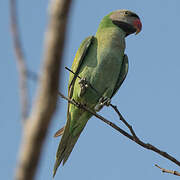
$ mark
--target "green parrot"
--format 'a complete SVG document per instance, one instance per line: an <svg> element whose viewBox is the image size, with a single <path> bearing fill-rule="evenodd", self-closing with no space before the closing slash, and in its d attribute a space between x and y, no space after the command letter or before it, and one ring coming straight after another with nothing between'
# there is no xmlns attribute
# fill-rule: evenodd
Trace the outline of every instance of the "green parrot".
<svg viewBox="0 0 180 180"><path fill-rule="evenodd" d="M134 13L130 11L126 10L117 10L112 12L103 18L98 28L96 35L87 37L81 44L77 52L71 69L74 73L70 73L68 88L68 97L77 102L86 106L95 112L100 110L104 105L109 105L111 99L116 93L120 87L124 80L127 74L128 70L128 58L126 54L124 54L125 48L125 37L133 33L140 33L142 26L139 16ZM54 170L53 177L55 176L57 169L61 163L65 164L73 148L85 126L88 121L92 116L92 114L69 103L67 113L67 120L66 125L55 134L55 137L62 135L62 136L57 152L56 157L56 161L54 166ZM81 79L77 78L80 77Z"/></svg>

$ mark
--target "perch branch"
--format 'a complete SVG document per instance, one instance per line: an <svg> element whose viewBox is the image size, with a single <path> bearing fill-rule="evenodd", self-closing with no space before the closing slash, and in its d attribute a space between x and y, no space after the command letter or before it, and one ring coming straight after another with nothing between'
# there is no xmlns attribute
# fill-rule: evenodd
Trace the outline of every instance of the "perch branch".
<svg viewBox="0 0 180 180"><path fill-rule="evenodd" d="M69 99L69 98L64 96L63 94L59 92L59 94L62 98L66 100L70 103L73 104L79 108L84 109L84 110L89 112L99 119L101 120L119 132L131 140L138 144L144 148L155 152L169 160L173 162L179 166L180 166L180 162L172 156L165 152L152 145L148 143L146 143L140 140L135 133L135 132L130 124L126 121L117 108L117 107L111 104L111 108L112 106L113 108L118 115L120 119L129 129L131 133L132 134L130 134L119 127L115 124L108 120L103 117L95 112L96 111L93 111L87 107L74 101L74 100Z"/></svg>
<svg viewBox="0 0 180 180"><path fill-rule="evenodd" d="M23 52L20 37L18 27L17 15L16 8L16 0L10 0L10 13L11 27L13 42L15 52L16 56L16 62L19 73L19 79L20 93L21 109L23 123L26 118L27 118L28 112L28 96L27 79L27 73L25 61L25 57Z"/></svg>
<svg viewBox="0 0 180 180"><path fill-rule="evenodd" d="M120 120L127 126L134 138L134 141L138 141L139 139L136 135L132 127L124 118L118 109L117 106L116 106L112 104L110 104L110 105L118 115Z"/></svg>
<svg viewBox="0 0 180 180"><path fill-rule="evenodd" d="M168 173L178 176L180 176L180 172L171 170L169 170L162 168L156 164L154 165L159 168L163 173Z"/></svg>
<svg viewBox="0 0 180 180"><path fill-rule="evenodd" d="M65 36L67 19L70 6L72 0L51 0L50 16L50 20L48 25L48 29L46 33L44 55L40 79L38 84L37 95L34 103L30 115L25 124L19 155L15 179L18 180L33 180L38 164L43 145L51 119L56 109L58 94L61 59L63 51Z"/></svg>

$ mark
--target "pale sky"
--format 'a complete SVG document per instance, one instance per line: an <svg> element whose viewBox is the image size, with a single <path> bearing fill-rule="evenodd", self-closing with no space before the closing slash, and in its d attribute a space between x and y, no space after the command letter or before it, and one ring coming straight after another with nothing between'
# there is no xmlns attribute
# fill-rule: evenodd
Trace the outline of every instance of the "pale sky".
<svg viewBox="0 0 180 180"><path fill-rule="evenodd" d="M71 67L75 54L83 39L90 35L95 34L101 19L110 12L117 9L128 9L137 13L141 19L143 26L142 31L138 36L133 35L129 36L126 41L126 52L129 58L129 72L127 78L119 91L112 100L113 104L117 105L119 109L129 123L132 124L136 132L144 141L152 144L176 157L180 161L180 146L179 139L180 115L179 111L180 103L180 85L179 81L180 73L180 49L179 45L180 39L180 16L179 12L180 0L158 0L146 1L142 0L102 1L93 0L89 1L79 0L75 0L72 6L68 26L68 30L63 61L63 66ZM89 121L78 141L70 157L64 167L59 167L55 179L67 180L71 179L86 180L98 180L143 179L150 180L154 179L163 180L174 180L179 178L168 174L163 174L153 165L158 164L166 169L180 170L176 165L155 153L144 149L120 134L96 118L92 117ZM8 9L8 1L0 1L1 42L0 43L1 54L0 79L1 84L0 103L1 114L0 139L1 144L0 153L0 162L1 167L0 179L8 180L13 179L17 160L22 131L20 112L18 77L10 33ZM47 22L48 1L43 0L35 1L26 1L18 0L18 9L23 46L27 59L28 68L38 74L43 52L44 34ZM65 124L66 118L67 102L59 98L59 106L48 132L36 178L38 180L47 180L52 179L52 172L55 160L55 156L58 145L60 139L54 139L53 134L61 127ZM100 114L127 130L118 119L117 115L109 108L105 107ZM60 90L67 96L67 86L69 73L63 67L61 75ZM36 91L36 83L29 80L30 95L32 100Z"/></svg>

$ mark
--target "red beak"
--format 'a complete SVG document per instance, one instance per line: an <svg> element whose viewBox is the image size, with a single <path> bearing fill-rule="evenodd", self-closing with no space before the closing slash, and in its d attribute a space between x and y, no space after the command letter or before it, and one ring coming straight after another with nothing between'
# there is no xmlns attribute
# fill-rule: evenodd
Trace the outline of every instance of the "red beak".
<svg viewBox="0 0 180 180"><path fill-rule="evenodd" d="M136 30L136 34L135 32L136 35L140 32L142 28L142 24L140 20L141 19L136 19L133 23Z"/></svg>

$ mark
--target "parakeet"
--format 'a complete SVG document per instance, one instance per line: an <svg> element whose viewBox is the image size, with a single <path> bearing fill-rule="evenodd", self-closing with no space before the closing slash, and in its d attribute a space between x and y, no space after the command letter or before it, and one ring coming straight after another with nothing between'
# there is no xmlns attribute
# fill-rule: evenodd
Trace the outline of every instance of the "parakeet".
<svg viewBox="0 0 180 180"><path fill-rule="evenodd" d="M124 54L125 48L125 37L133 33L137 34L141 31L142 25L139 16L132 12L128 10L117 10L112 12L103 18L99 26L95 36L89 36L81 43L80 47L77 52L71 69L74 73L74 74L70 72L70 75L68 87L68 97L77 102L86 106L95 112L100 110L104 105L108 105L111 99L116 93L120 87L124 80L127 74L128 70L128 58L126 54ZM59 130L55 135L56 136L63 134L57 151L56 157L56 161L54 167L54 171L53 176L55 176L57 169L61 163L65 164L73 148L85 126L88 120L91 118L92 114L69 103L67 113L67 121L65 127ZM78 76L81 78L80 80Z"/></svg>

